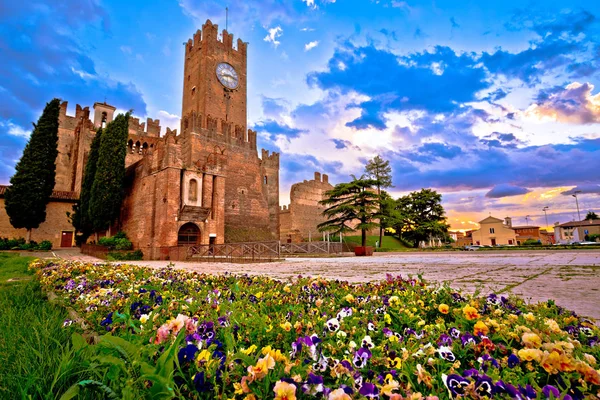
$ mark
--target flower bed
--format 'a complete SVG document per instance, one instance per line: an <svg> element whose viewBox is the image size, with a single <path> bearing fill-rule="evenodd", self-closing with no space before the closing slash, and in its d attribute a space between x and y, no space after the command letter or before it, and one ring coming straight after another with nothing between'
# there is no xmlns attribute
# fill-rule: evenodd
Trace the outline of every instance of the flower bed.
<svg viewBox="0 0 600 400"><path fill-rule="evenodd" d="M134 266L35 261L33 265L43 286L76 310L96 331L106 333L94 350L86 349L98 365L110 361L108 371L80 384L74 391L92 387L110 390L122 398L136 389L148 397L286 399L321 397L331 399L369 398L404 399L464 397L471 398L582 398L600 393L598 326L549 302L528 306L520 299L495 296L478 297L461 294L446 286L429 288L422 280L388 276L386 281L354 285L340 281L300 277L292 281L278 281L263 277L220 275L203 275L170 268L156 270ZM120 369L128 371L124 379Z"/></svg>

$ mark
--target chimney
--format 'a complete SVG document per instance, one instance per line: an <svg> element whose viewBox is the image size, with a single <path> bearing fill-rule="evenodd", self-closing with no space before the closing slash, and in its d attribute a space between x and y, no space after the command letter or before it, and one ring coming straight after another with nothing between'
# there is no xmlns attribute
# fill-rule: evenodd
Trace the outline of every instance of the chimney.
<svg viewBox="0 0 600 400"><path fill-rule="evenodd" d="M508 228L512 228L512 219L509 217L505 217L505 223Z"/></svg>

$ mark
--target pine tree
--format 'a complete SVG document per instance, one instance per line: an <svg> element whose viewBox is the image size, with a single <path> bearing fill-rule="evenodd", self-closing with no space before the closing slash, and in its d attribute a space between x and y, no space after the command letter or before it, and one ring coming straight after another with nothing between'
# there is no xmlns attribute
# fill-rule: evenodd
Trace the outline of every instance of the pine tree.
<svg viewBox="0 0 600 400"><path fill-rule="evenodd" d="M93 226L89 211L91 193L96 172L100 145L102 134L102 128L99 128L91 144L90 149L85 167L79 200L73 207L73 213L69 215L72 224L77 231L82 233L82 238L84 242L93 231Z"/></svg>
<svg viewBox="0 0 600 400"><path fill-rule="evenodd" d="M31 230L37 228L46 218L46 207L49 201L55 184L56 166L56 160L58 153L58 135L60 104L60 100L55 98L47 104L37 124L33 124L34 129L20 159L15 168L16 172L10 180L11 185L5 192L5 207L12 226L16 228L27 228L27 240L31 241Z"/></svg>
<svg viewBox="0 0 600 400"><path fill-rule="evenodd" d="M397 200L398 205L397 208L403 217L402 227L403 231L402 237L413 242L416 247L423 241L428 241L433 238L447 239L449 226L445 215L445 211L441 203L443 197L434 190L428 189L423 189L420 191L416 191L402 197Z"/></svg>
<svg viewBox="0 0 600 400"><path fill-rule="evenodd" d="M108 228L119 216L124 193L125 162L128 131L128 124L130 113L120 114L104 128L100 140L95 172L89 200L88 213L93 231L97 232Z"/></svg>
<svg viewBox="0 0 600 400"><path fill-rule="evenodd" d="M322 213L328 220L318 225L319 231L326 231L336 233L343 233L356 230L357 229L361 230L361 245L366 247L366 231L379 225L373 221L378 217L378 202L379 196L371 190L375 184L375 180L353 177L352 181L348 183L341 183L325 193L326 198L319 203L328 207ZM359 223L355 226L348 225L357 221Z"/></svg>
<svg viewBox="0 0 600 400"><path fill-rule="evenodd" d="M379 206L380 214L383 214L384 203L383 205L384 198L382 195L382 189L386 189L392 187L392 183L391 168L387 160L384 161L378 154L376 157L369 161L365 167L365 171L368 177L376 181L377 193L380 198ZM380 222L379 233L379 246L381 246L384 226Z"/></svg>

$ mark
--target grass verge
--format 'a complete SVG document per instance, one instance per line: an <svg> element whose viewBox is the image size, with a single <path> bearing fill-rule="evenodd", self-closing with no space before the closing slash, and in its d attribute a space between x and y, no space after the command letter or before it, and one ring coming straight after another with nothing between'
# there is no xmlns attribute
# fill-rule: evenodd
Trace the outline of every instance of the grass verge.
<svg viewBox="0 0 600 400"><path fill-rule="evenodd" d="M382 246L379 248L377 248L377 251L401 251L407 249L401 241L394 237L390 236L384 236L382 239ZM357 245L361 245L361 236L344 236L344 240ZM373 236L367 236L367 246L375 247L375 243L379 240L379 235Z"/></svg>
<svg viewBox="0 0 600 400"><path fill-rule="evenodd" d="M57 393L62 393L77 380L77 368L73 365L76 361L71 350L71 340L72 328L67 329L63 328L63 322L69 316L64 308L49 303L41 290L39 282L35 280L28 270L28 265L33 257L22 257L14 253L0 253L0 338L0 399L54 399Z"/></svg>

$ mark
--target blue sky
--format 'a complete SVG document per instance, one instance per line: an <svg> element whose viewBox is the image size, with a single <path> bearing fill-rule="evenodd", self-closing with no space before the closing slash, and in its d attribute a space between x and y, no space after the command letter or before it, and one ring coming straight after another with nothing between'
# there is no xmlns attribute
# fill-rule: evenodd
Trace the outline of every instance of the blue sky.
<svg viewBox="0 0 600 400"><path fill-rule="evenodd" d="M525 222L525 216L535 224L546 225L541 208L549 206L549 223L577 219L572 190L583 190L579 197L582 213L600 208L600 3L587 1L482 1L314 0L219 1L203 0L155 1L0 1L0 183L7 183L29 134L46 101L57 96L69 101L69 112L73 114L76 102L85 106L104 99L122 110L133 109L136 116L159 118L164 126L178 127L181 108L183 44L208 19L225 27L225 5L230 8L229 31L248 42L248 124L259 132L259 146L281 152L281 203L288 202L290 184L311 178L314 170L329 174L333 183L361 173L365 161L379 154L393 163L394 195L430 186L441 192L453 228L466 229L490 213L498 217L512 216L516 223Z"/></svg>

